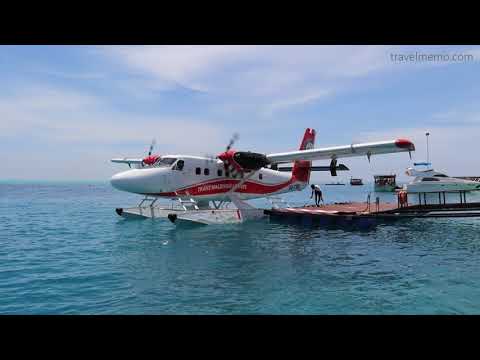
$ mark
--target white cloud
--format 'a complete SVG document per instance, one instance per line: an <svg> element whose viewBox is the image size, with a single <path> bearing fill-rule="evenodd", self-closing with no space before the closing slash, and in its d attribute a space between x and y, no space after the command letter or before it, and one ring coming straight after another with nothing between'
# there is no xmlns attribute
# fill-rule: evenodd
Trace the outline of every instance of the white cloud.
<svg viewBox="0 0 480 360"><path fill-rule="evenodd" d="M150 138L151 134L158 134L158 142L169 144L177 143L179 138L190 144L199 144L194 141L204 137L207 145L215 138L222 127L201 119L176 118L161 116L148 116L133 114L127 114L117 111L98 98L86 94L57 89L50 89L32 88L9 97L5 97L0 100L0 122L1 136L12 136L20 133L35 132L41 136L44 130L46 135L54 141L62 142L75 141L82 142L100 141L106 143L117 143L125 141L140 141L146 138ZM212 139L208 139L210 132Z"/></svg>
<svg viewBox="0 0 480 360"><path fill-rule="evenodd" d="M257 103L261 112L271 114L273 109L287 109L289 104L294 106L320 99L326 92L332 93L344 83L393 66L387 55L392 47L378 46L134 46L132 47L102 47L103 52L112 59L128 67L132 72L153 77L161 87L179 85L196 90L207 91L216 96L231 96L235 102L241 101ZM303 101L306 97L311 100Z"/></svg>
<svg viewBox="0 0 480 360"><path fill-rule="evenodd" d="M107 53L127 64L134 70L143 71L155 76L159 80L163 82L168 82L196 90L207 90L203 81L205 77L216 71L221 67L227 64L238 60L242 58L255 48L255 46L199 46L169 45L167 46L119 46L104 47Z"/></svg>
<svg viewBox="0 0 480 360"><path fill-rule="evenodd" d="M282 110L287 110L292 106L298 107L322 99L326 93L338 95L348 89L359 80L365 81L368 76L385 71L410 71L440 64L445 65L450 63L435 63L431 62L400 64L391 61L390 54L395 53L407 54L417 51L425 53L471 53L478 52L479 48L429 46L309 46L300 45L288 46L231 46L227 45L201 46L109 46L100 48L101 52L118 63L127 67L127 71L150 78L149 86L163 89L181 86L194 90L208 92L223 102L242 103L248 108L253 105L258 109L257 114L270 115Z"/></svg>
<svg viewBox="0 0 480 360"><path fill-rule="evenodd" d="M9 160L0 167L0 178L8 178L25 176L31 178L68 178L91 179L113 174L118 168L109 163L111 157L135 156L143 156L153 136L157 141L156 151L160 153L215 154L223 150L230 136L230 131L225 129L222 124L216 124L201 118L195 119L178 117L150 116L127 114L117 111L99 99L89 95L60 89L34 87L0 99L0 140L5 141L15 141L18 145L3 149L2 155ZM18 158L28 159L28 171L25 171L25 164L14 160ZM42 145L32 150L31 143ZM27 144L28 151L21 149Z"/></svg>
<svg viewBox="0 0 480 360"><path fill-rule="evenodd" d="M480 125L480 111L474 109L470 109L466 106L461 109L455 109L443 112L439 112L432 115L431 123L436 124L441 124L446 125L450 124L465 125L470 125L475 124ZM478 104L474 104L475 107Z"/></svg>
<svg viewBox="0 0 480 360"><path fill-rule="evenodd" d="M326 97L331 96L332 92L327 90L317 91L313 93L310 93L300 97L294 98L290 98L283 100L276 101L266 107L265 112L266 115L269 116L273 115L275 112L286 109L303 105L314 102Z"/></svg>

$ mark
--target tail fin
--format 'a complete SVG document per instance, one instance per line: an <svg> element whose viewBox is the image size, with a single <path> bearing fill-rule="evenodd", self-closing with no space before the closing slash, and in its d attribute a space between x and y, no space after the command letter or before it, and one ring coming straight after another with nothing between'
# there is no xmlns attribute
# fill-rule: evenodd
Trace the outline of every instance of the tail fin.
<svg viewBox="0 0 480 360"><path fill-rule="evenodd" d="M311 161L302 160L294 161L294 165L292 171L292 176L295 180L308 183L309 181L311 169ZM314 129L307 128L304 135L300 148L300 150L305 150L314 148L315 137L316 133Z"/></svg>

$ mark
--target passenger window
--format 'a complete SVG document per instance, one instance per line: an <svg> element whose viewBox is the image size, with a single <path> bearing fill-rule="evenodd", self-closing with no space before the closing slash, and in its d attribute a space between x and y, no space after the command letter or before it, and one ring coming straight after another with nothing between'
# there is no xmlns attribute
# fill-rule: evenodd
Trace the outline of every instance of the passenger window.
<svg viewBox="0 0 480 360"><path fill-rule="evenodd" d="M222 177L222 172L223 174L222 169L218 169L217 171L217 175L220 177Z"/></svg>
<svg viewBox="0 0 480 360"><path fill-rule="evenodd" d="M196 175L200 175L201 173L201 169L202 168L198 167L196 169Z"/></svg>
<svg viewBox="0 0 480 360"><path fill-rule="evenodd" d="M209 170L210 169L206 168L204 170L204 175L208 176L209 174Z"/></svg>
<svg viewBox="0 0 480 360"><path fill-rule="evenodd" d="M230 174L229 175L229 171L225 171L225 176L228 178Z"/></svg>
<svg viewBox="0 0 480 360"><path fill-rule="evenodd" d="M262 180L263 179L263 175L261 172L259 175L259 179Z"/></svg>

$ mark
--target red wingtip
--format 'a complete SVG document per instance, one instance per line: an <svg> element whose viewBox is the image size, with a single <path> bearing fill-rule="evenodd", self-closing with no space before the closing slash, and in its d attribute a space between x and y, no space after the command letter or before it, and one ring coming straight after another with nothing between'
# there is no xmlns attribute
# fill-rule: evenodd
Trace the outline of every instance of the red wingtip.
<svg viewBox="0 0 480 360"><path fill-rule="evenodd" d="M395 145L400 148L408 149L409 151L413 151L415 150L415 146L414 145L410 140L401 138L402 139L398 139L395 141Z"/></svg>

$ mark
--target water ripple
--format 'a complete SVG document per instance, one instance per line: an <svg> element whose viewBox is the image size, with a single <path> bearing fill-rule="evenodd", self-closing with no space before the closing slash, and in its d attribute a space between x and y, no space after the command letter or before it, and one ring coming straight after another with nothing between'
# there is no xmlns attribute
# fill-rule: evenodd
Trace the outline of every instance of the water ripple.
<svg viewBox="0 0 480 360"><path fill-rule="evenodd" d="M167 221L126 221L115 216L113 208L136 203L136 197L114 191L106 184L91 184L0 184L0 313L19 314L169 314L221 314L225 313L244 314L396 314L450 314L479 313L480 280L480 219L421 219L392 226L381 226L373 231L359 232L305 228L271 223L267 220L244 225L197 227L179 230ZM352 188L350 195L363 199L364 192ZM308 194L295 194L300 202ZM329 198L335 199L334 190L329 190Z"/></svg>

